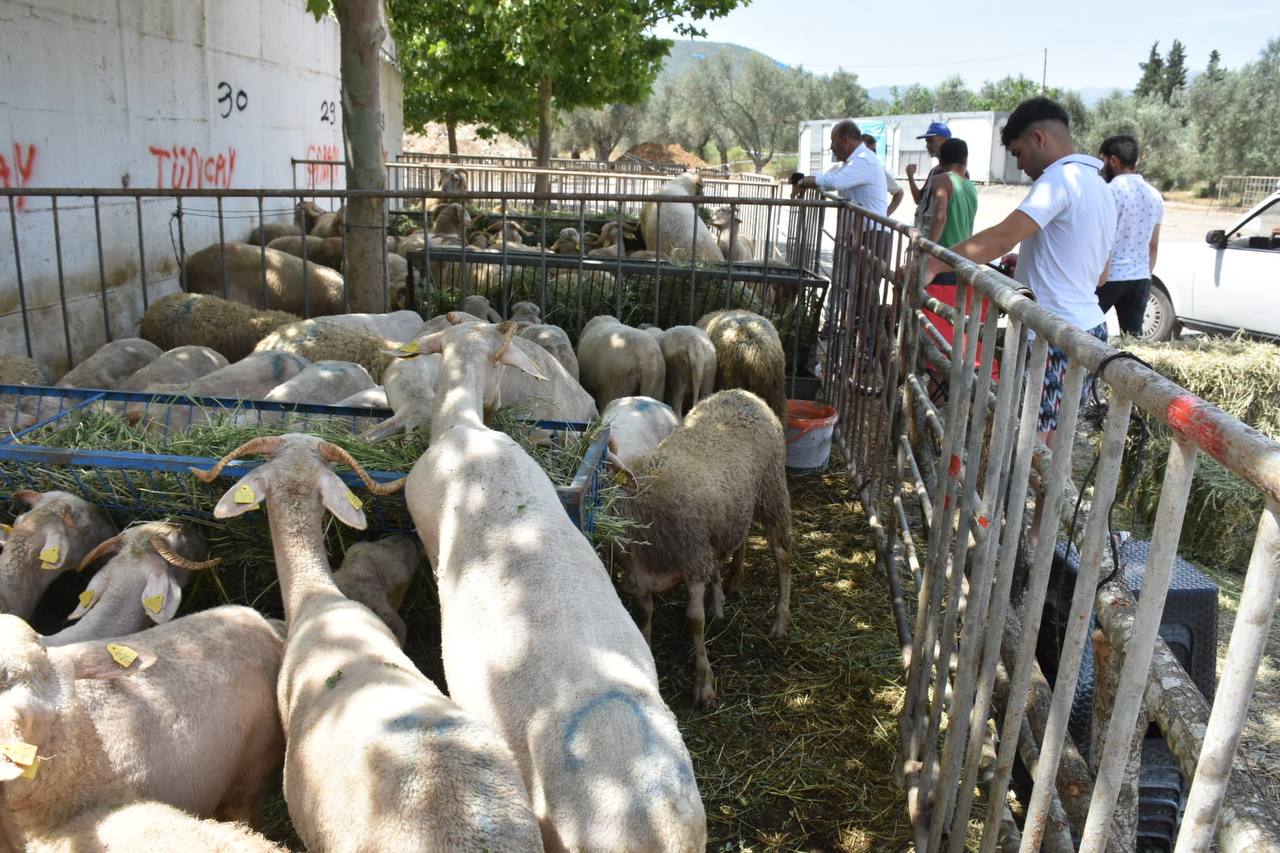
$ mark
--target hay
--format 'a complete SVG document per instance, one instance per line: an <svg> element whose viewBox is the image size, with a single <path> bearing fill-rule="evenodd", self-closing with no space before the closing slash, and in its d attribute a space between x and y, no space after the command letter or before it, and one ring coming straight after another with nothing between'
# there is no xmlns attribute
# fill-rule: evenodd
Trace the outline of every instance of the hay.
<svg viewBox="0 0 1280 853"><path fill-rule="evenodd" d="M1237 336L1229 338L1202 337L1163 344L1146 344L1123 338L1119 345L1148 362L1157 372L1251 426L1275 438L1280 436L1280 347ZM1243 572L1246 568L1264 502L1261 493L1203 453L1198 460L1180 540L1181 553L1205 565ZM1138 527L1151 530L1172 437L1167 427L1153 424L1153 435L1146 452L1146 463L1127 509ZM1133 464L1131 452L1126 463Z"/></svg>

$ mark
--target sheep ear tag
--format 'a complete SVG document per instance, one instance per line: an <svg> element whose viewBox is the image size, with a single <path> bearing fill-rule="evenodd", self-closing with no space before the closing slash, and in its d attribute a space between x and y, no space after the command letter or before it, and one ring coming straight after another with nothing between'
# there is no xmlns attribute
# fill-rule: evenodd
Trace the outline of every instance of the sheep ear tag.
<svg viewBox="0 0 1280 853"><path fill-rule="evenodd" d="M162 624L171 620L176 614L181 603L182 588L169 570L150 571L140 599L145 614L155 623Z"/></svg>
<svg viewBox="0 0 1280 853"><path fill-rule="evenodd" d="M542 374L524 352L514 345L511 341L507 341L497 355L495 360L499 363L517 368L537 380L542 381L547 381L547 377Z"/></svg>
<svg viewBox="0 0 1280 853"><path fill-rule="evenodd" d="M61 550L58 545L52 545L42 550L39 554L43 570L55 570L59 568L61 564Z"/></svg>
<svg viewBox="0 0 1280 853"><path fill-rule="evenodd" d="M116 663L123 668L129 667L138 657L137 652L125 645L113 643L109 643L106 647L108 652Z"/></svg>
<svg viewBox="0 0 1280 853"><path fill-rule="evenodd" d="M219 519L232 518L260 508L261 501L267 497L269 481L269 471L262 473L265 466L260 466L246 475L224 494L214 509L214 517Z"/></svg>
<svg viewBox="0 0 1280 853"><path fill-rule="evenodd" d="M12 742L0 744L0 754L14 763L26 767L34 763L37 756L37 749L35 745L22 742Z"/></svg>
<svg viewBox="0 0 1280 853"><path fill-rule="evenodd" d="M398 348L398 353L401 358L410 358L421 354L420 349L420 343L417 341L411 341Z"/></svg>

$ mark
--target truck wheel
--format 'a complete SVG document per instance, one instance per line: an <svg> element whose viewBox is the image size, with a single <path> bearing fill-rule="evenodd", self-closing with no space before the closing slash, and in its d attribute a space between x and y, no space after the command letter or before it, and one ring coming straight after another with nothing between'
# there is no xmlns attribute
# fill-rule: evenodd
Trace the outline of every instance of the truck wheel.
<svg viewBox="0 0 1280 853"><path fill-rule="evenodd" d="M1152 283L1149 289L1148 300L1143 320L1141 339L1152 341L1168 341L1175 337L1179 326L1171 300L1158 278L1153 277Z"/></svg>

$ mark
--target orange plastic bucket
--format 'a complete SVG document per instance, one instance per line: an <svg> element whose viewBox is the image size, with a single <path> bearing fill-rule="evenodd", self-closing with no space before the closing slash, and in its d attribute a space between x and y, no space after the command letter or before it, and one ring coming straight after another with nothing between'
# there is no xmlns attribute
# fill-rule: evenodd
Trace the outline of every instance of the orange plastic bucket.
<svg viewBox="0 0 1280 853"><path fill-rule="evenodd" d="M813 473L825 470L828 464L834 427L838 419L837 411L831 406L813 401L799 400L788 400L788 422L786 426L787 457L786 462L787 469L794 473Z"/></svg>

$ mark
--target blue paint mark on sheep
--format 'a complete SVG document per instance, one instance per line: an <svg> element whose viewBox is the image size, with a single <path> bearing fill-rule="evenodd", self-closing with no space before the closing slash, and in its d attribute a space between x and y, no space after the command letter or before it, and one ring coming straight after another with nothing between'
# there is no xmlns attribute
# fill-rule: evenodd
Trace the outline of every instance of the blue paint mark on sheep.
<svg viewBox="0 0 1280 853"><path fill-rule="evenodd" d="M592 714L611 704L619 704L629 711L638 724L642 741L641 755L647 755L652 752L655 744L655 733L642 705L635 697L619 690L613 690L586 701L573 713L565 730L564 741L566 766L573 770L581 770L585 763L584 758L574 753L574 741L580 728Z"/></svg>
<svg viewBox="0 0 1280 853"><path fill-rule="evenodd" d="M456 717L445 717L432 721L421 715L413 714L407 714L390 719L384 726L386 731L394 733L404 733L416 731L424 731L434 736L440 736L462 725L464 721Z"/></svg>

